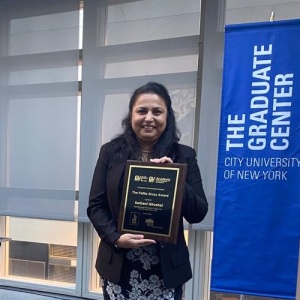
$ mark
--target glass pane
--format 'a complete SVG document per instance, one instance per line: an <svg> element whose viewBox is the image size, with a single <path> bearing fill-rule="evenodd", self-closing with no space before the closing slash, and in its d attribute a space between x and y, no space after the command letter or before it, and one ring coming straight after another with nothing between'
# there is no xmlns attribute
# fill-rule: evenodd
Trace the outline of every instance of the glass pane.
<svg viewBox="0 0 300 300"><path fill-rule="evenodd" d="M7 187L29 188L58 189L64 189L75 190L76 145L77 113L77 97L59 97L57 98L12 99L9 102L7 120L7 129L8 133L7 142L9 153L7 161L8 170Z"/></svg>
<svg viewBox="0 0 300 300"><path fill-rule="evenodd" d="M107 12L107 21L105 45L112 45L129 43L163 39L195 35L199 33L200 15L200 0L163 0L143 0L141 1L135 1L127 3L114 5L109 6Z"/></svg>
<svg viewBox="0 0 300 300"><path fill-rule="evenodd" d="M79 23L79 1L71 0L61 1L57 0L45 1L0 1L0 56L0 166L0 212L6 215L74 220L75 202L76 196L75 192L78 188L79 143L79 133L80 99L78 95Z"/></svg>
<svg viewBox="0 0 300 300"><path fill-rule="evenodd" d="M76 278L77 252L77 223L73 222L51 221L47 220L31 219L15 218L9 217L7 219L9 231L8 234L12 239L9 243L8 266L8 272L7 276L21 277L25 279L36 279L54 281L61 283L75 284Z"/></svg>
<svg viewBox="0 0 300 300"><path fill-rule="evenodd" d="M11 21L10 28L9 55L17 55L39 53L77 49L79 44L79 35L78 31L79 25L79 11L71 11L73 12L68 12L31 17L16 19Z"/></svg>
<svg viewBox="0 0 300 300"><path fill-rule="evenodd" d="M49 83L62 82L77 81L78 77L78 66L71 66L69 67L59 67L39 68L23 70L11 71L9 74L8 85L12 86L17 85L40 84Z"/></svg>
<svg viewBox="0 0 300 300"><path fill-rule="evenodd" d="M117 62L107 63L105 73L105 78L120 78L138 76L152 75L163 74L169 74L181 72L196 72L198 67L198 55L184 55L180 56L168 57L153 59L148 59L133 61Z"/></svg>
<svg viewBox="0 0 300 300"><path fill-rule="evenodd" d="M128 108L130 96L131 95L123 93L125 94L117 94L105 95L103 110L102 129L102 144L103 144L111 140L114 136L122 132L121 125L121 121L125 116L128 111Z"/></svg>
<svg viewBox="0 0 300 300"><path fill-rule="evenodd" d="M83 72L86 76L83 80L83 92L82 111L86 122L82 122L82 131L93 135L92 144L82 144L81 149L84 157L97 157L100 146L109 141L122 131L121 121L127 113L131 94L135 88L149 81L155 81L162 82L169 89L178 125L182 134L181 143L193 145L196 99L196 92L198 61L198 36L200 28L200 0L143 0L139 1L108 1L107 3L119 3L106 6L104 1L98 2L97 11L88 0L85 4L85 16L84 20L85 32L83 43ZM100 279L94 268L99 240L98 236L94 232L93 239L93 258L91 262L90 290L101 293ZM80 202L80 214L85 215L86 207ZM88 190L84 191L80 189L81 195L88 195ZM89 173L93 171L95 165L91 165ZM95 118L96 122L91 122L91 116ZM185 235L188 239L188 231L186 230ZM81 178L80 183L87 179Z"/></svg>
<svg viewBox="0 0 300 300"><path fill-rule="evenodd" d="M195 119L196 97L196 88L181 88L183 89L170 90L170 95L172 100L172 104L177 122L178 127L181 133L180 143L185 144L191 146L193 145L194 129Z"/></svg>

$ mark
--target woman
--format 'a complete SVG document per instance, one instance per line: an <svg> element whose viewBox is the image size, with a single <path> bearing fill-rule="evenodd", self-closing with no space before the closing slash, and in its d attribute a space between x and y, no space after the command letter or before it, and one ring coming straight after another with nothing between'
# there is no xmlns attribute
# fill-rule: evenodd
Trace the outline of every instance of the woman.
<svg viewBox="0 0 300 300"><path fill-rule="evenodd" d="M184 238L182 217L180 222L176 244L160 243L150 239L145 239L143 235L137 234L119 234L117 228L126 161L133 160L150 161L156 163L184 163L188 165L181 215L190 223L197 223L203 220L208 210L208 205L203 188L199 169L197 164L195 151L191 148L178 143L180 135L177 128L169 94L166 88L158 83L150 82L136 90L131 97L128 114L122 122L123 133L116 138L101 147L93 178L87 212L93 225L101 239L96 264L96 268L102 280L104 299L175 299L182 299L182 285L192 277L188 250Z"/></svg>

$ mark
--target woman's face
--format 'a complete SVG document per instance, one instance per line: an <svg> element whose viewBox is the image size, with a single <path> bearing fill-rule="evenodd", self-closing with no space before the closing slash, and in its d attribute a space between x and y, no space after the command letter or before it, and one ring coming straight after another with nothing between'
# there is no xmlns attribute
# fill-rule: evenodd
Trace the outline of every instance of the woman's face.
<svg viewBox="0 0 300 300"><path fill-rule="evenodd" d="M167 121L167 108L164 101L161 97L156 94L146 93L138 96L133 106L132 111L131 122L132 128L136 135L138 139L142 144L147 145L155 143L159 138L164 131L166 127Z"/></svg>

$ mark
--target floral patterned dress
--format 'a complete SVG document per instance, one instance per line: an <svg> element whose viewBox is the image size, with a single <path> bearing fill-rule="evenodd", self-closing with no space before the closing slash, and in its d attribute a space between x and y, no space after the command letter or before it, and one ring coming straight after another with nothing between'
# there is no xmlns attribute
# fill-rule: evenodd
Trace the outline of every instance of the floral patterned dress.
<svg viewBox="0 0 300 300"><path fill-rule="evenodd" d="M160 269L160 265L158 251L155 245L151 245L139 248L127 250L124 258L123 272L119 284L115 284L106 280L102 280L103 295L105 300L130 300L134 299L139 300L159 300L170 299L168 300L182 299L177 296L176 297L177 289L165 287L163 281Z"/></svg>

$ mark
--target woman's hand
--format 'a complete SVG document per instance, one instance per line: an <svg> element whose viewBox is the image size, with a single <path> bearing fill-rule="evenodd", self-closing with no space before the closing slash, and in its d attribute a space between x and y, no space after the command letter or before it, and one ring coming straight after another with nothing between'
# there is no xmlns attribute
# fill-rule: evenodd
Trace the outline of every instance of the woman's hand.
<svg viewBox="0 0 300 300"><path fill-rule="evenodd" d="M138 248L144 246L157 243L155 242L157 241L150 239L144 239L144 235L136 234L122 234L119 239L116 240L115 244L117 247L124 248Z"/></svg>
<svg viewBox="0 0 300 300"><path fill-rule="evenodd" d="M165 156L161 158L158 158L150 159L150 162L157 163L173 163L172 159L169 157Z"/></svg>

